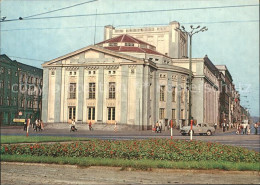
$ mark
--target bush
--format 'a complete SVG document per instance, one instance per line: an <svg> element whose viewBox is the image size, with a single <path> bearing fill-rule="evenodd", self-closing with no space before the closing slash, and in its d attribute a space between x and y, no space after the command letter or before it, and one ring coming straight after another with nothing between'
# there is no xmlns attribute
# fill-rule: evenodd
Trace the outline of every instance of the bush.
<svg viewBox="0 0 260 185"><path fill-rule="evenodd" d="M235 162L258 163L260 160L259 153L241 147L237 147L208 142L198 141L173 140L167 139L150 139L148 140L125 140L121 141L99 140L92 140L84 142L79 142L62 144L58 143L54 144L23 144L7 145L1 146L1 154L18 155L44 156L59 157L88 157L101 158L124 159L136 160L145 159L150 159L170 161L224 161Z"/></svg>

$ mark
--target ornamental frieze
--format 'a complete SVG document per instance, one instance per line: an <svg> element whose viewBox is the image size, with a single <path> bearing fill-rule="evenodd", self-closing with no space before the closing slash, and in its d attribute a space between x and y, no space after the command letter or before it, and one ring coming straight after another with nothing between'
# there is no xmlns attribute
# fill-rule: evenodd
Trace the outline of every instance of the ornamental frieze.
<svg viewBox="0 0 260 185"><path fill-rule="evenodd" d="M109 65L111 66L106 66L103 68L108 69L118 69L120 67L117 65Z"/></svg>
<svg viewBox="0 0 260 185"><path fill-rule="evenodd" d="M136 69L136 65L129 65L127 66L131 69Z"/></svg>
<svg viewBox="0 0 260 185"><path fill-rule="evenodd" d="M64 68L68 71L75 71L79 69L79 67L66 67Z"/></svg>
<svg viewBox="0 0 260 185"><path fill-rule="evenodd" d="M99 69L99 66L86 66L85 69L90 70L95 70Z"/></svg>

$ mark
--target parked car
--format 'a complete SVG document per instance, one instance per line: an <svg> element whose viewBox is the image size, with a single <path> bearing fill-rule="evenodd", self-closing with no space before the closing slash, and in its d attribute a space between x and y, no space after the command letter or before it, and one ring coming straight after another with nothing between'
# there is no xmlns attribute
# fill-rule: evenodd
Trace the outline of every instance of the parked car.
<svg viewBox="0 0 260 185"><path fill-rule="evenodd" d="M215 128L211 126L210 126L206 123L199 123L201 124L197 124L196 126L194 125L192 129L193 133L194 136L194 134L198 134L202 135L205 134L209 136L213 134L214 132L215 134ZM183 126L180 131L181 134L184 135L188 135L186 134L190 135L190 126Z"/></svg>

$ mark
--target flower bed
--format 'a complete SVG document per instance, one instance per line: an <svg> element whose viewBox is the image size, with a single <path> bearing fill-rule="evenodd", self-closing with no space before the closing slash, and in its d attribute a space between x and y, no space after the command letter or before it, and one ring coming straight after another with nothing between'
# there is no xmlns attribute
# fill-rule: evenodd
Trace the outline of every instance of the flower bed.
<svg viewBox="0 0 260 185"><path fill-rule="evenodd" d="M99 140L92 140L84 142L79 142L63 144L58 143L54 144L24 144L6 145L1 147L1 154L7 154L12 155L16 154L23 155L41 156L64 157L92 157L122 159L133 159L137 160L142 159L150 159L174 161L204 161L208 160L215 161L244 162L253 163L260 162L259 153L240 147L236 147L214 143L198 141L172 140L166 139L151 139L147 140L129 140L121 141Z"/></svg>

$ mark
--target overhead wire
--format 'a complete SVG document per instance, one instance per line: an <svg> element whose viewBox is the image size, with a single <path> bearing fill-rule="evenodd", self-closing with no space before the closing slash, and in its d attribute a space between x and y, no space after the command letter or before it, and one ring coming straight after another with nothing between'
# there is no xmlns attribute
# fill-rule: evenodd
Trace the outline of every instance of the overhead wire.
<svg viewBox="0 0 260 185"><path fill-rule="evenodd" d="M34 30L49 30L66 29L76 29L93 28L102 28L106 25L102 26L101 25L95 26L91 26L87 25L89 26L84 26L66 27L59 27L35 28L24 28L10 29L0 30L1 31L17 31ZM218 24L235 23L242 23L255 22L259 22L259 20L240 20L238 21L232 20L228 21L223 21L205 22L185 22L180 24L185 24ZM125 24L127 25L114 25L114 27L119 27L117 28L124 27L141 26L165 26L169 24L127 24L129 25Z"/></svg>
<svg viewBox="0 0 260 185"><path fill-rule="evenodd" d="M205 7L187 8L183 8L167 9L149 10L130 11L124 12L116 12L98 13L99 14L94 13L90 14L68 15L55 16L49 17L35 17L23 18L21 17L17 19L3 20L0 21L1 22L19 21L24 20L34 20L45 19L64 18L78 17L97 16L111 15L130 14L143 13L162 12L179 11L196 10L215 9L233 8L248 7L252 7L259 6L259 4L249 4L245 5L237 5L223 6Z"/></svg>
<svg viewBox="0 0 260 185"><path fill-rule="evenodd" d="M70 6L57 9L41 13L29 16L23 17L23 19L25 19L37 16L46 14L55 12L71 8L85 4L90 3L97 1L99 0L92 0L90 1L84 2L76 4Z"/></svg>

